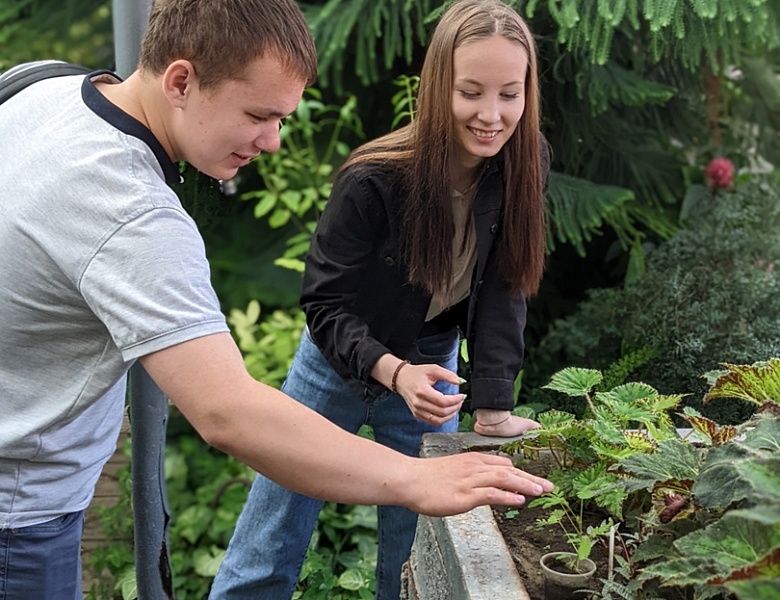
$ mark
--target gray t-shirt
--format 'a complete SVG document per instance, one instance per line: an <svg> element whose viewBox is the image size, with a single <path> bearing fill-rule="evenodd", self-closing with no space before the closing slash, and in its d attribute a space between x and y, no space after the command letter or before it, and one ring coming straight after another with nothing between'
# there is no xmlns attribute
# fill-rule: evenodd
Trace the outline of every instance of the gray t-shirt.
<svg viewBox="0 0 780 600"><path fill-rule="evenodd" d="M212 287L202 238L169 185L178 181L178 171L149 130L107 101L84 76L47 79L20 92L0 107L0 529L32 525L87 507L103 465L113 452L123 412L126 371L137 358L200 336L229 331Z"/></svg>

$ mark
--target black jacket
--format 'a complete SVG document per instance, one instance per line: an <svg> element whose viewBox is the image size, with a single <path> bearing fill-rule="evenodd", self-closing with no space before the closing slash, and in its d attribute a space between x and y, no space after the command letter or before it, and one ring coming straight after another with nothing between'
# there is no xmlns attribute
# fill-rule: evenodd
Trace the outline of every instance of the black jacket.
<svg viewBox="0 0 780 600"><path fill-rule="evenodd" d="M408 283L401 253L401 193L397 177L374 166L353 166L340 174L317 226L307 258L301 302L312 339L335 370L366 398L376 397L387 389L369 375L378 358L388 352L402 358L420 335L431 299L426 292ZM501 155L489 163L479 185L473 210L477 240L477 261L468 298L436 319L452 319L466 336L472 370L470 403L473 408L512 410L514 381L523 363L526 299L511 294L508 286L498 274L497 245L501 230L503 191Z"/></svg>

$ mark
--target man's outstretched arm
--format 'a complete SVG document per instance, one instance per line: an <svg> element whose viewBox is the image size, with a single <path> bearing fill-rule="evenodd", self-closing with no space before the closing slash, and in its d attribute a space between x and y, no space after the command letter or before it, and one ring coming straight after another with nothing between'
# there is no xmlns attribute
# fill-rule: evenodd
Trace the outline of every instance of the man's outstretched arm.
<svg viewBox="0 0 780 600"><path fill-rule="evenodd" d="M483 504L518 506L525 502L524 496L536 496L553 489L550 482L514 468L508 459L485 454L467 453L447 457L423 459L408 457L377 443L349 433L277 390L254 380L246 371L241 354L230 335L225 333L201 337L143 357L141 363L163 391L193 425L206 442L233 456L287 488L320 499L353 504L380 504L401 505L423 514L438 516L461 513Z"/></svg>

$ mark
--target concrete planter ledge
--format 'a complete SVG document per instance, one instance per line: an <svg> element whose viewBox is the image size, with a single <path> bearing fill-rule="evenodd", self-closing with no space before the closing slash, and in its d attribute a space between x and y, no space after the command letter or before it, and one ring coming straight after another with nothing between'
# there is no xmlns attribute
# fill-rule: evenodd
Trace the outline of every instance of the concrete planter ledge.
<svg viewBox="0 0 780 600"><path fill-rule="evenodd" d="M435 518L420 516L410 557L403 569L401 600L537 600L530 597L489 507L480 507L467 513L453 517ZM452 434L432 433L423 436L420 455L426 457L450 455L467 451L495 452L504 444L521 438L499 438L480 436L474 433L458 433ZM685 439L696 434L690 428L677 429L678 436Z"/></svg>
<svg viewBox="0 0 780 600"><path fill-rule="evenodd" d="M420 516L410 558L404 567L401 600L531 600L521 579L489 507L483 506L461 515L439 518ZM470 433L442 434L435 433L424 435L420 456L431 457L454 454L469 450L494 450L499 446L517 438L492 438Z"/></svg>

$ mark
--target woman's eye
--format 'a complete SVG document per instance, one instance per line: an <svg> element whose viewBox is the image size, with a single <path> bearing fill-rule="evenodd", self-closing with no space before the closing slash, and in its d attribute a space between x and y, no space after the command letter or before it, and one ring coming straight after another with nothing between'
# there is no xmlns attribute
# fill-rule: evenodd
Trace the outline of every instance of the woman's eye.
<svg viewBox="0 0 780 600"><path fill-rule="evenodd" d="M480 95L476 92L462 91L460 91L460 93L464 98L469 99L473 99L478 97Z"/></svg>

